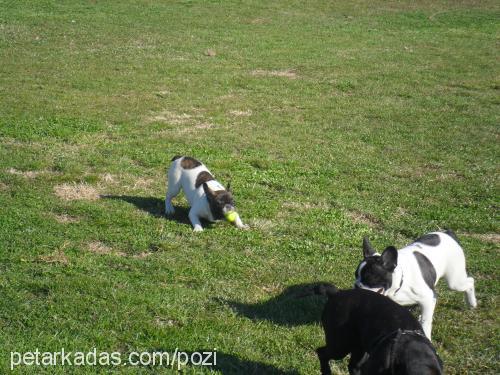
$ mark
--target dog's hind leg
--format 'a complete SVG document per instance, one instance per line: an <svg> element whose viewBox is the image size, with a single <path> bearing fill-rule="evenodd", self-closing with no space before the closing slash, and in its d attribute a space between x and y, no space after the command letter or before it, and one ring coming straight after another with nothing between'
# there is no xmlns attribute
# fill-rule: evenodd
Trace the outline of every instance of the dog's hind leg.
<svg viewBox="0 0 500 375"><path fill-rule="evenodd" d="M181 176L182 172L179 165L174 165L178 161L174 161L168 172L167 190L165 200L165 215L172 215L175 211L171 201L176 196L179 194L181 187Z"/></svg>
<svg viewBox="0 0 500 375"><path fill-rule="evenodd" d="M474 308L478 305L477 304L475 293L474 279L467 276L465 260L465 256L462 249L460 249L460 253L455 256L453 266L448 268L444 276L448 285L451 290L465 292L467 301L470 306Z"/></svg>
<svg viewBox="0 0 500 375"><path fill-rule="evenodd" d="M368 360L369 356L367 353L363 353L353 352L351 354L350 361L348 366L349 372L350 375L360 375L362 374L361 369L365 362Z"/></svg>
<svg viewBox="0 0 500 375"><path fill-rule="evenodd" d="M329 355L329 351L327 346L317 348L316 352L318 356L320 362L321 372L322 375L331 375L331 371L329 363L331 356Z"/></svg>
<svg viewBox="0 0 500 375"><path fill-rule="evenodd" d="M465 292L467 301L469 305L473 308L477 307L477 302L475 294L475 283L473 277L467 277L464 269L463 274L458 275L454 275L451 277L447 277L447 281L448 285L451 290Z"/></svg>

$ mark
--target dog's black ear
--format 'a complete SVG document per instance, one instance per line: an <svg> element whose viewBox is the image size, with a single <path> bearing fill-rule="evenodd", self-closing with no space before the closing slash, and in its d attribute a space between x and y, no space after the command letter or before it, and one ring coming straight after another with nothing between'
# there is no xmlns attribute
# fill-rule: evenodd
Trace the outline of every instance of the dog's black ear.
<svg viewBox="0 0 500 375"><path fill-rule="evenodd" d="M371 256L376 253L376 251L372 246L368 238L368 237L365 236L363 239L363 254L365 258Z"/></svg>
<svg viewBox="0 0 500 375"><path fill-rule="evenodd" d="M227 186L226 190L231 193L232 193L231 186L231 182L229 181L227 185Z"/></svg>
<svg viewBox="0 0 500 375"><path fill-rule="evenodd" d="M388 246L384 251L381 256L384 268L391 272L396 268L398 255L397 250L394 246Z"/></svg>
<svg viewBox="0 0 500 375"><path fill-rule="evenodd" d="M214 193L208 186L206 182L204 183L203 184L203 188L206 195L209 200L213 198L214 197Z"/></svg>

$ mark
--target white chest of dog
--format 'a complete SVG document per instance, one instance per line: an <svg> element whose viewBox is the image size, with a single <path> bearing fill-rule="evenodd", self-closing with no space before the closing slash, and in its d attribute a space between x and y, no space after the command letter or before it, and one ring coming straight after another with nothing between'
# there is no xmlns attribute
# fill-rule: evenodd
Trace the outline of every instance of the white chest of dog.
<svg viewBox="0 0 500 375"><path fill-rule="evenodd" d="M464 252L453 232L448 231L444 232L435 232L424 235L408 246L398 251L393 246L387 247L381 255L373 249L366 237L363 242L364 259L357 268L355 287L371 290L385 295L401 305L420 305L422 312L420 320L424 331L428 338L431 339L432 323L436 300L435 286L440 278L444 277L450 289L465 292L469 306L473 307L477 305L474 286L474 278L467 277Z"/></svg>
<svg viewBox="0 0 500 375"><path fill-rule="evenodd" d="M212 222L225 219L233 223L239 228L248 228L243 223L235 210L234 200L231 192L228 186L227 190L217 181L213 177L207 167L197 160L193 158L185 156L175 156L168 171L167 191L165 201L165 215L171 215L175 212L172 203L172 199L179 194L180 190L183 190L190 205L189 218L193 226L193 231L203 231L200 219L204 219Z"/></svg>

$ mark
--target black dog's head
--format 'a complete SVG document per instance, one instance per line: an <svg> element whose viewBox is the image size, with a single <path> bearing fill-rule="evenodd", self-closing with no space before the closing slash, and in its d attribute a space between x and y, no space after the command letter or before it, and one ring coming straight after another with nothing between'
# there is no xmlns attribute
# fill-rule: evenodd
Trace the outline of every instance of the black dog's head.
<svg viewBox="0 0 500 375"><path fill-rule="evenodd" d="M203 188L207 198L210 208L212 214L215 219L219 220L223 219L226 213L235 210L235 205L232 193L229 187L225 190L214 191L208 187L207 182L203 183Z"/></svg>
<svg viewBox="0 0 500 375"><path fill-rule="evenodd" d="M380 256L370 244L369 239L365 237L363 241L363 252L364 258L358 266L355 272L356 281L354 287L371 290L382 294L392 286L392 274L397 265L397 249L393 246L388 246Z"/></svg>

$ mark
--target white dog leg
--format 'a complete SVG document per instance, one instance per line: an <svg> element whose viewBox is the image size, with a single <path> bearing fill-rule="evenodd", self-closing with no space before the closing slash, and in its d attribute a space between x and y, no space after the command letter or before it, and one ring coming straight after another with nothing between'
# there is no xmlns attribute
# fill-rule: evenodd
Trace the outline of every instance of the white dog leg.
<svg viewBox="0 0 500 375"><path fill-rule="evenodd" d="M235 226L240 229L249 229L249 226L244 224L243 223L241 219L238 215L235 221Z"/></svg>
<svg viewBox="0 0 500 375"><path fill-rule="evenodd" d="M192 209L191 209L188 215L193 227L193 231L198 232L203 231L203 229L199 218L196 212Z"/></svg>
<svg viewBox="0 0 500 375"><path fill-rule="evenodd" d="M462 264L449 271L445 277L448 285L451 290L465 292L467 301L470 306L474 308L477 306L477 303L475 295L474 279L472 277L468 277L466 272L465 265L465 260L464 258Z"/></svg>
<svg viewBox="0 0 500 375"><path fill-rule="evenodd" d="M477 302L476 298L475 293L474 279L472 277L468 277L467 280L469 286L466 290L466 294L467 300L469 305L473 308L477 307Z"/></svg>
<svg viewBox="0 0 500 375"><path fill-rule="evenodd" d="M174 164L173 164L169 170L168 174L167 191L165 199L165 214L170 215L174 214L175 210L171 202L173 198L179 194L181 186L180 177L181 179L181 174L180 167Z"/></svg>
<svg viewBox="0 0 500 375"><path fill-rule="evenodd" d="M464 270L463 274L457 275L453 275L456 277L451 277L447 280L449 288L452 290L457 291L465 292L467 301L469 305L473 308L477 307L477 303L475 295L474 279L471 277L467 277Z"/></svg>
<svg viewBox="0 0 500 375"><path fill-rule="evenodd" d="M426 335L430 341L431 339L432 325L433 318L433 314L435 309L436 303L436 298L432 295L419 302L420 308L421 306L422 313L420 317L420 322L424 331L425 335Z"/></svg>

